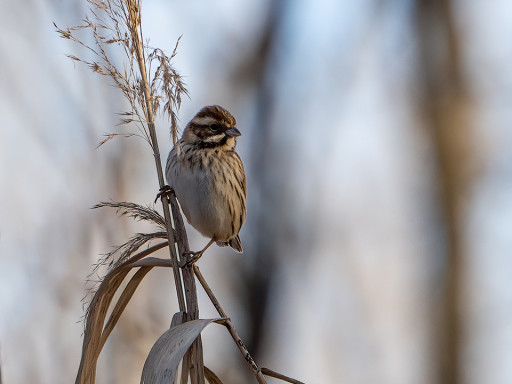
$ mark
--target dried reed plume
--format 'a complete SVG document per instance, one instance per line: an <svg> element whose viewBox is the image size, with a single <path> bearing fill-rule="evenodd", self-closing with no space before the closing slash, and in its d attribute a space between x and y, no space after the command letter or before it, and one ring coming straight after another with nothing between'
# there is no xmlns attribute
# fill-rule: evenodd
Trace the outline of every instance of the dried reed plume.
<svg viewBox="0 0 512 384"><path fill-rule="evenodd" d="M249 352L197 266L186 265L187 258L184 254L189 248L186 231L176 198L173 194L161 196L163 216L151 207L128 202L102 202L93 208L111 207L115 209L119 214L150 223L156 227L153 233L137 233L124 243L106 254L100 259L93 273L101 266L106 266L106 274L101 279L87 307L82 356L75 384L95 384L97 360L105 343L139 284L153 267L170 267L173 271L179 308L171 323L171 328L158 339L148 356L142 374L141 383L175 383L178 379L178 367L181 362L180 383L200 384L204 384L206 379L211 384L222 383L219 377L203 365L201 331L212 322L224 324L258 383L267 383L263 374L293 383L301 382L265 368L259 368ZM141 25L141 5L139 0L87 0L90 6L90 16L85 18L82 25L64 29L55 26L60 36L79 44L91 53L94 59L85 59L69 54L72 60L82 63L98 74L109 77L122 92L130 105L130 111L121 112L121 125L126 125L127 132L117 132L108 134L99 146L118 136L126 137L137 136L143 138L152 148L160 188L165 187L154 121L155 113L161 113L169 119L172 140L175 146L178 138L177 115L183 95L188 95L179 73L172 67L172 59L176 55L179 39L170 55L158 48L152 48L144 43ZM219 319L200 319L196 290L196 277L219 313ZM136 270L123 290L107 317L116 293L132 269ZM165 247L169 249L170 259L162 259L148 256ZM117 51L121 51L125 60L122 67L115 64L113 58ZM93 44L87 44L81 34L87 31L92 35ZM155 245L149 246L156 238L165 240ZM128 131L133 127L137 128L135 132Z"/></svg>
<svg viewBox="0 0 512 384"><path fill-rule="evenodd" d="M171 55L167 56L161 48L151 48L146 45L142 46L142 31L140 23L140 2L135 0L86 0L90 5L91 16L86 16L82 25L61 29L54 24L61 37L75 42L84 47L93 54L94 60L88 60L72 55L68 55L72 60L85 64L92 70L101 75L110 77L114 83L123 93L131 108L130 111L120 113L121 118L120 123L125 124L133 123L139 132L129 134L144 138L150 145L154 145L148 125L153 123L153 114L161 112L170 119L172 141L176 143L178 136L177 114L183 95L189 95L179 73L172 67L171 60L176 55L179 42L179 38ZM94 43L92 46L84 42L78 35L83 30L91 31ZM119 53L124 53L125 61L122 68L118 68L110 57ZM147 75L143 76L139 66L140 55L144 58L147 66ZM121 134L117 133L112 133L107 135L100 145Z"/></svg>

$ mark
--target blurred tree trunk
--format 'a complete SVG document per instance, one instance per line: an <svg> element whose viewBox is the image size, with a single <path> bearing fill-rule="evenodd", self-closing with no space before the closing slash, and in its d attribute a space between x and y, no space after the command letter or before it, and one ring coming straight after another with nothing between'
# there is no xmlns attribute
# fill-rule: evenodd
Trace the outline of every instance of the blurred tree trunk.
<svg viewBox="0 0 512 384"><path fill-rule="evenodd" d="M269 303L271 285L278 269L277 257L279 237L279 220L276 216L282 209L281 203L283 199L282 194L283 188L275 181L284 179L278 176L282 172L276 160L279 148L272 140L274 107L278 84L274 83L276 77L276 49L275 44L284 12L288 4L287 1L274 2L270 1L268 5L266 21L259 35L254 37L258 40L250 54L241 60L233 74L235 84L246 84L247 89L254 89L256 94L256 113L255 128L252 132L250 165L252 186L249 199L257 201L260 209L256 210L249 209L254 225L250 242L244 245L251 261L250 265L243 271L243 277L245 297L241 300L250 321L249 334L247 338L247 346L257 360L265 333L265 317Z"/></svg>
<svg viewBox="0 0 512 384"><path fill-rule="evenodd" d="M416 19L419 53L418 78L420 92L419 107L426 128L432 140L437 169L437 183L443 223L441 237L444 242L446 255L442 279L440 315L436 323L438 340L435 358L438 370L438 382L444 384L457 384L462 382L461 350L463 346L462 331L462 285L464 277L464 236L465 196L469 186L468 172L470 168L469 148L470 140L470 133L468 110L468 96L461 69L461 46L453 13L454 2L447 0L417 0Z"/></svg>
<svg viewBox="0 0 512 384"><path fill-rule="evenodd" d="M276 275L278 232L276 226L276 219L270 212L277 213L279 187L274 183L276 167L272 165L275 155L276 145L271 142L271 138L273 107L275 100L275 84L271 84L274 77L271 72L274 68L274 42L280 22L280 11L283 5L276 2L270 2L266 27L262 32L257 53L259 71L255 73L254 82L257 88L257 101L256 126L252 156L254 184L258 186L259 201L262 209L257 213L255 237L252 249L254 253L252 269L248 273L247 301L248 305L247 309L251 324L251 333L248 340L249 348L258 359L266 329L264 323L269 301L271 283Z"/></svg>

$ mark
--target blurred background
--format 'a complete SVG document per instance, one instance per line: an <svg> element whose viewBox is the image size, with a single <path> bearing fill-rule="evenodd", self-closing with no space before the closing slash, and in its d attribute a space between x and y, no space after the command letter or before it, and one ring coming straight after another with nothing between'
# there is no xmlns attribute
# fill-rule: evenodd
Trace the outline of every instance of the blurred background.
<svg viewBox="0 0 512 384"><path fill-rule="evenodd" d="M241 256L228 249L212 248L199 263L204 274L259 364L309 383L497 384L512 383L512 70L512 4L508 1L405 0L371 1L300 0L264 1L147 0L143 2L143 30L151 45L171 52L179 35L183 35L174 64L186 81L190 95L179 112L181 129L203 105L220 104L233 113L243 134L237 145L248 175L248 219L240 234L246 251ZM3 383L73 383L80 360L86 279L98 257L145 227L106 210L90 210L95 203L109 199L151 204L158 189L152 154L144 140L117 138L96 149L105 133L122 132L116 113L127 109L121 93L108 81L64 56L70 54L91 59L90 53L56 35L52 21L63 27L78 25L88 9L84 1L45 0L3 1L0 16L0 361ZM100 357L97 383L138 383L144 360L153 343L168 327L177 307L170 270L152 271L141 285ZM205 363L227 383L254 382L226 330L213 324L204 331ZM157 126L163 159L170 149L169 122L160 120ZM201 318L216 317L216 312L199 287ZM189 227L192 250L201 248L207 241Z"/></svg>

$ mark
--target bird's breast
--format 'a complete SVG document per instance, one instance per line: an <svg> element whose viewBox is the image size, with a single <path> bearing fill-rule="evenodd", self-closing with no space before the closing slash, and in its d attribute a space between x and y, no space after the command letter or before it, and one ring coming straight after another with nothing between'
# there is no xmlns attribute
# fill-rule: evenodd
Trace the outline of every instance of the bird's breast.
<svg viewBox="0 0 512 384"><path fill-rule="evenodd" d="M237 195L230 190L236 181L228 164L213 156L202 153L198 153L192 160L188 158L189 153L185 152L171 160L166 173L169 185L174 189L183 211L190 224L205 236L220 241L227 241L236 235L240 229L242 222L240 211L242 203L245 207L245 202L239 201Z"/></svg>

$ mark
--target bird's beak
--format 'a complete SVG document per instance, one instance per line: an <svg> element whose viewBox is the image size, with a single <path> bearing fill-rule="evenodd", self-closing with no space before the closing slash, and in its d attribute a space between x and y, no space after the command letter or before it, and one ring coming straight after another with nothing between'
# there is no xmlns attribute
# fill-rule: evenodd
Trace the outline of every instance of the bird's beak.
<svg viewBox="0 0 512 384"><path fill-rule="evenodd" d="M240 136L241 134L241 132L235 127L231 127L231 128L225 131L225 135L229 137L233 137Z"/></svg>

